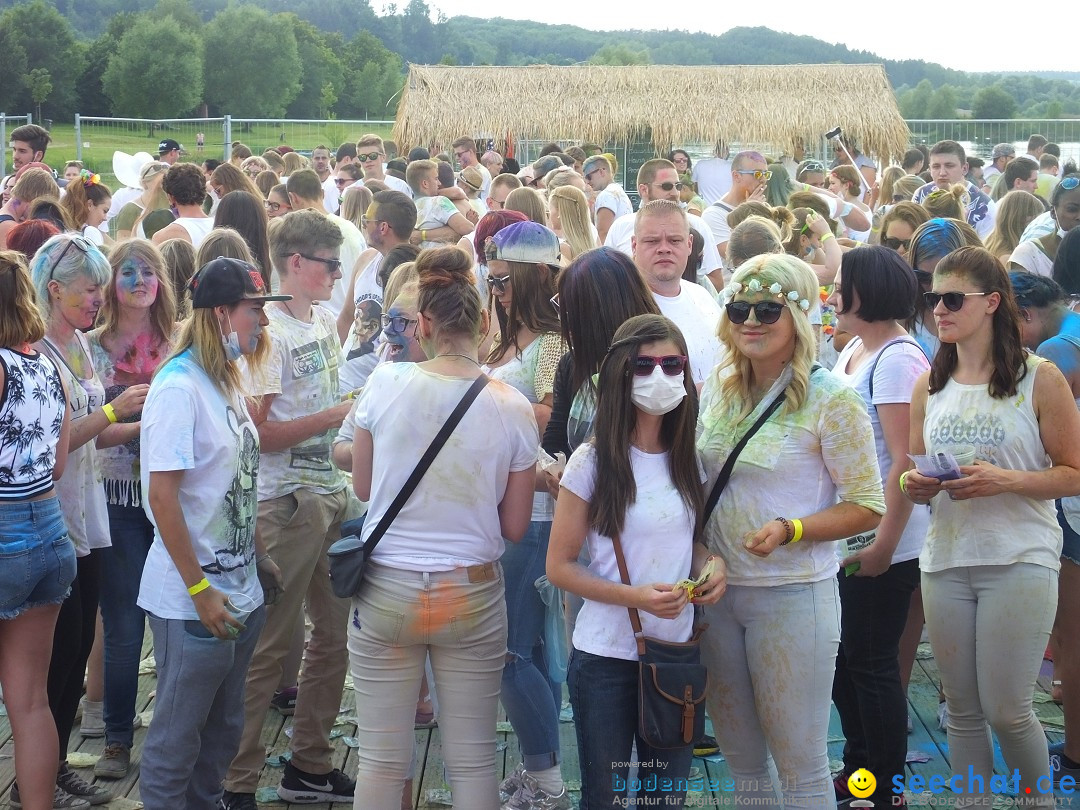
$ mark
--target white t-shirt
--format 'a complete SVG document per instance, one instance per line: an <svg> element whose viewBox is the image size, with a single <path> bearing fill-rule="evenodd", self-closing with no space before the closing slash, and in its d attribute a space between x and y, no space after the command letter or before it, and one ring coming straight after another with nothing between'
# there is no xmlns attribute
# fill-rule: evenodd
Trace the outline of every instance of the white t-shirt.
<svg viewBox="0 0 1080 810"><path fill-rule="evenodd" d="M382 329L381 318L383 314L383 290L378 284L378 270L384 257L377 252L369 263L357 276L354 289L354 307L360 311L351 328L342 349L342 362L339 372L339 393L343 395L361 388L378 362L376 348L381 341Z"/></svg>
<svg viewBox="0 0 1080 810"><path fill-rule="evenodd" d="M717 336L717 328L721 313L721 309L715 299L700 285L683 280L680 284L680 294L673 297L662 296L654 292L653 296L662 314L676 324L682 332L687 344L690 369L695 384L702 384L721 358L721 345Z"/></svg>
<svg viewBox="0 0 1080 810"><path fill-rule="evenodd" d="M696 185L698 194L708 204L712 204L726 195L732 187L732 164L730 160L717 157L696 161L691 169L691 178Z"/></svg>
<svg viewBox="0 0 1080 810"><path fill-rule="evenodd" d="M412 190L405 181L391 175L387 174L382 181L390 190L398 191L407 194L411 200L414 196Z"/></svg>
<svg viewBox="0 0 1080 810"><path fill-rule="evenodd" d="M594 206L594 211L598 213L601 209L605 208L612 211L616 219L623 216L633 213L633 206L627 194L620 184L612 182L596 195Z"/></svg>
<svg viewBox="0 0 1080 810"><path fill-rule="evenodd" d="M267 329L271 342L271 353L260 374L250 381L252 395L276 394L267 413L267 420L285 422L325 410L339 403L338 378L341 350L334 317L321 305L312 306L312 323L307 323L293 318L278 306L266 307L266 313L270 322ZM330 461L330 448L335 431L331 429L311 437L287 449L263 453L258 495L261 502L304 488L320 494L337 492L347 485L343 476Z"/></svg>
<svg viewBox="0 0 1080 810"><path fill-rule="evenodd" d="M475 162L472 166L479 170L483 177L480 192L480 199L486 199L490 194L490 188L492 180L492 177L489 170L479 162Z"/></svg>
<svg viewBox="0 0 1080 810"><path fill-rule="evenodd" d="M713 235L715 245L723 244L729 241L732 228L728 223L728 216L735 208L721 201L717 201L706 208L702 213L701 217L711 230Z"/></svg>
<svg viewBox="0 0 1080 810"><path fill-rule="evenodd" d="M331 299L323 304L332 314L335 318L339 315L347 300L347 280L351 278L354 267L361 254L367 249L366 241L361 231L351 221L331 213L330 218L341 230L344 240L340 248L339 258L341 262L342 276L335 283Z"/></svg>
<svg viewBox="0 0 1080 810"><path fill-rule="evenodd" d="M505 550L497 508L504 495L509 473L528 469L536 462L539 435L532 407L522 394L504 383L491 381L473 402L372 554L372 559L387 566L416 571L440 571L497 561ZM411 363L383 363L373 371L355 410L356 427L371 432L374 448L370 506L364 525L364 540L373 531L411 473L415 465L470 386L472 381L436 375Z"/></svg>
<svg viewBox="0 0 1080 810"><path fill-rule="evenodd" d="M915 382L920 375L929 369L929 363L922 351L912 339L890 345L882 356L882 350L866 357L861 365L850 375L846 370L851 356L862 343L861 337L853 337L841 352L833 372L856 390L866 403L871 403L870 390L870 371L874 369L872 405L876 406L888 404L910 403ZM893 554L892 564L917 558L921 551L929 522L929 510L926 506L915 505ZM867 407L874 433L882 482L887 481L893 463L882 430L877 407Z"/></svg>
<svg viewBox="0 0 1080 810"><path fill-rule="evenodd" d="M627 508L620 538L631 585L658 583L674 584L690 575L694 534L694 519L671 479L668 453L649 454L631 446L630 458L636 486L636 498ZM638 660L637 649L628 611L625 607L585 599L576 621L573 638L573 648L596 655L625 660ZM591 501L595 489L597 456L592 442L578 447L569 459L560 486L587 502ZM688 603L676 619L661 619L643 610L638 612L645 635L667 641L686 642L692 634L694 610ZM611 539L590 526L586 539L590 574L612 582L621 582Z"/></svg>
<svg viewBox="0 0 1080 810"><path fill-rule="evenodd" d="M97 227L87 224L82 227L81 234L83 237L95 245L99 247L104 245L104 236L101 230Z"/></svg>
<svg viewBox="0 0 1080 810"><path fill-rule="evenodd" d="M1010 256L1008 264L1015 263L1030 273L1050 277L1053 271L1053 261L1045 252L1037 238L1019 243Z"/></svg>
<svg viewBox="0 0 1080 810"><path fill-rule="evenodd" d="M332 171L328 178L322 182L322 186L324 194L324 206L328 212L337 212L339 208L339 203L340 193L336 185L334 173Z"/></svg>
<svg viewBox="0 0 1080 810"><path fill-rule="evenodd" d="M239 394L227 400L195 361L190 350L168 361L154 378L144 406L141 425L141 486L148 494L150 472L184 470L178 497L196 558L210 584L226 594L243 593L261 605L263 596L255 568L254 528L257 511L257 482L260 461L258 433ZM147 556L137 605L156 616L168 619L198 619L198 613L165 546L147 497L143 502L147 516L155 527L155 538Z"/></svg>
<svg viewBox="0 0 1080 810"><path fill-rule="evenodd" d="M717 247L717 241L710 227L702 218L692 214L687 214L688 224L700 234L705 241L703 248L703 254L699 277L706 275L723 266ZM615 220L608 231L604 245L619 250L633 259L631 238L633 237L636 214L630 213Z"/></svg>
<svg viewBox="0 0 1080 810"><path fill-rule="evenodd" d="M1028 225L1021 236L1020 242L1022 243L1033 239L1037 239L1055 231L1057 224L1051 212L1048 211L1034 218Z"/></svg>
<svg viewBox="0 0 1080 810"><path fill-rule="evenodd" d="M451 218L459 212L454 203L446 197L439 195L429 197L418 197L414 199L417 210L417 222L416 229L421 230L429 230L448 225ZM420 243L421 249L447 246L445 242L427 240Z"/></svg>

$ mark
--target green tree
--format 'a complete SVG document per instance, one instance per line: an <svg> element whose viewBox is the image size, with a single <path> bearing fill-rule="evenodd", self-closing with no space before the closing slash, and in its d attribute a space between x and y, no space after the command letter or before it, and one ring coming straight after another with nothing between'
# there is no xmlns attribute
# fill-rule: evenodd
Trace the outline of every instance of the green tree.
<svg viewBox="0 0 1080 810"><path fill-rule="evenodd" d="M192 111L202 99L203 77L202 45L196 34L178 25L172 17L157 19L144 15L119 40L116 52L110 60L102 78L104 92L111 100L113 114L130 117L161 118L177 117Z"/></svg>
<svg viewBox="0 0 1080 810"><path fill-rule="evenodd" d="M956 119L957 93L951 85L946 84L934 91L933 95L927 110L927 117L933 119Z"/></svg>
<svg viewBox="0 0 1080 810"><path fill-rule="evenodd" d="M30 87L24 78L34 68L48 71L53 88L42 110L47 117L66 118L77 112L77 81L83 73L86 46L76 39L71 24L53 5L42 0L32 0L9 8L0 15L0 51L10 51L0 61L4 81L0 83L0 108L14 112L30 111L34 103ZM22 67L17 72L12 67Z"/></svg>
<svg viewBox="0 0 1080 810"><path fill-rule="evenodd" d="M978 119L1005 119L1012 118L1017 109L1017 100L999 85L995 84L980 89L974 98L973 107L973 116Z"/></svg>
<svg viewBox="0 0 1080 810"><path fill-rule="evenodd" d="M33 68L25 78L26 83L30 91L31 96L36 108L36 119L40 120L42 117L41 107L44 102L52 91L53 87L48 69L40 68Z"/></svg>
<svg viewBox="0 0 1080 810"><path fill-rule="evenodd" d="M112 102L104 92L103 79L109 60L116 54L122 37L139 20L139 15L132 13L120 13L111 18L105 31L87 47L87 57L84 70L77 84L79 92L79 113L89 116L108 116L113 114Z"/></svg>
<svg viewBox="0 0 1080 810"><path fill-rule="evenodd" d="M1058 119L1062 117L1064 111L1062 102L1058 100L1048 102L1045 114L1048 119Z"/></svg>
<svg viewBox="0 0 1080 810"><path fill-rule="evenodd" d="M166 17L172 17L176 24L185 30L200 36L204 25L203 20L195 9L190 0L158 0L157 4L151 13L151 18L162 19Z"/></svg>
<svg viewBox="0 0 1080 810"><path fill-rule="evenodd" d="M296 38L291 19L284 15L271 15L254 5L237 5L223 10L207 24L204 35L205 56L206 100L217 107L219 111L242 117L278 118L284 116L287 108L300 93L302 71Z"/></svg>
<svg viewBox="0 0 1080 810"><path fill-rule="evenodd" d="M928 111L934 90L929 80L923 78L915 88L904 93L900 99L900 107L903 116L908 119L924 119L929 118Z"/></svg>
<svg viewBox="0 0 1080 810"><path fill-rule="evenodd" d="M606 45L596 51L588 60L590 64L603 65L646 65L651 63L648 48L640 48L628 43L615 43Z"/></svg>
<svg viewBox="0 0 1080 810"><path fill-rule="evenodd" d="M313 25L290 14L285 16L291 21L297 44L298 54L302 67L300 92L285 111L288 116L294 118L321 118L336 104L340 89L344 82L344 69L339 57L327 43L327 37Z"/></svg>
<svg viewBox="0 0 1080 810"><path fill-rule="evenodd" d="M380 118L392 116L396 111L398 94L404 82L401 57L387 49L377 37L362 31L357 37L342 46L340 55L344 68L344 84L335 109L341 118L369 117Z"/></svg>

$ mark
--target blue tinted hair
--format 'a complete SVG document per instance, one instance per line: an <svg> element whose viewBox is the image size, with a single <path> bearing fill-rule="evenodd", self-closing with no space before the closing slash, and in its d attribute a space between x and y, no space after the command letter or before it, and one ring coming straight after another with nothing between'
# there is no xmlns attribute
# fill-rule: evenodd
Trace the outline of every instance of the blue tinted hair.
<svg viewBox="0 0 1080 810"><path fill-rule="evenodd" d="M1043 308L1065 300L1065 292L1059 284L1051 278L1024 271L1011 271L1009 277L1018 305L1024 307Z"/></svg>
<svg viewBox="0 0 1080 810"><path fill-rule="evenodd" d="M917 270L923 260L939 259L954 250L967 246L967 239L955 220L940 218L934 218L921 225L913 235L909 249L911 266Z"/></svg>

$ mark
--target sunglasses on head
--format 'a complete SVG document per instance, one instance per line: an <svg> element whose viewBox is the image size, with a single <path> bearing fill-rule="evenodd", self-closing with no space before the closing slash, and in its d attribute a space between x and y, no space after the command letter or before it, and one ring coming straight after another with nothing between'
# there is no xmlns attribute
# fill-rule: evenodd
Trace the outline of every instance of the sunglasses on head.
<svg viewBox="0 0 1080 810"><path fill-rule="evenodd" d="M672 190L682 190L684 184L680 182L664 182L662 183L655 183L656 186L666 192L670 192Z"/></svg>
<svg viewBox="0 0 1080 810"><path fill-rule="evenodd" d="M735 324L742 324L748 319L750 312L754 311L757 321L762 324L773 324L779 320L786 305L773 301L762 301L754 304L744 301L735 301L727 304L726 309L729 320Z"/></svg>
<svg viewBox="0 0 1080 810"><path fill-rule="evenodd" d="M380 152L373 152L369 153L358 153L357 158L359 161L364 162L377 160L380 156Z"/></svg>
<svg viewBox="0 0 1080 810"><path fill-rule="evenodd" d="M963 306L967 296L984 296L990 294L986 292L973 292L969 293L955 292L938 293L931 291L923 292L923 298L926 306L932 309L936 307L939 301L943 303L948 311L958 312Z"/></svg>
<svg viewBox="0 0 1080 810"><path fill-rule="evenodd" d="M509 274L500 277L494 276L490 276L488 282L493 291L500 293L504 292L506 287L511 284L511 276Z"/></svg>
<svg viewBox="0 0 1080 810"><path fill-rule="evenodd" d="M766 181L770 179L772 175L772 171L768 170L737 170L737 173L747 175L752 175L756 181Z"/></svg>
<svg viewBox="0 0 1080 810"><path fill-rule="evenodd" d="M1080 183L1080 179L1076 176L1070 176L1062 179L1059 184L1064 190L1074 190Z"/></svg>
<svg viewBox="0 0 1080 810"><path fill-rule="evenodd" d="M681 375L685 370L687 362L687 356L683 355L653 356L645 355L637 355L634 359L634 376L649 376L658 364L665 375L672 376Z"/></svg>
<svg viewBox="0 0 1080 810"><path fill-rule="evenodd" d="M85 255L96 249L92 242L81 236L72 236L57 258L53 263L49 272L49 281L53 280L53 276L56 269L73 245Z"/></svg>
<svg viewBox="0 0 1080 810"><path fill-rule="evenodd" d="M897 238L889 237L885 237L881 239L881 245L894 250L899 250L902 246L904 250L909 250L911 239L902 240Z"/></svg>
<svg viewBox="0 0 1080 810"><path fill-rule="evenodd" d="M823 173L825 168L823 163L815 161L812 161L805 164L802 169L802 173Z"/></svg>

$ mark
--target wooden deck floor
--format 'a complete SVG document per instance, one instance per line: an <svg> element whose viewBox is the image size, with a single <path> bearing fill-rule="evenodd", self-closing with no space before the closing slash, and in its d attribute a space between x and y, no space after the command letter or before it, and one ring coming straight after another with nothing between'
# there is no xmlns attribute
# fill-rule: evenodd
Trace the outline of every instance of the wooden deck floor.
<svg viewBox="0 0 1080 810"><path fill-rule="evenodd" d="M949 773L948 747L945 733L937 728L937 695L938 673L928 645L923 644L912 678L909 699L914 731L909 737L909 759L916 753L929 757L923 762L909 762L909 772L926 777ZM414 783L413 808L434 808L450 807L450 794L444 781L439 730L416 730L419 779ZM266 715L262 734L270 755L261 775L258 798L262 807L285 808L274 792L281 775L281 765L268 764L287 750L290 721L271 709ZM136 810L140 805L137 760L147 731L136 730L132 772L123 780L103 780L118 798L103 807L115 810ZM334 731L335 765L355 774L355 725L350 724L351 694L347 687L342 703L343 709ZM1049 700L1050 664L1045 663L1039 682L1036 709L1052 743L1063 739L1061 708ZM5 715L0 717L0 808L7 808L8 789L14 777L10 726ZM76 729L71 741L71 763L88 779L92 779L92 767L104 745L103 739L83 739ZM580 787L573 722L560 723L564 777L573 793ZM518 744L508 723L499 723L500 751L498 761L500 776L512 771L521 759ZM148 721L152 715L155 678L148 658L141 676L138 709ZM694 768L709 780L722 780L729 772L720 756L694 760ZM839 769L843 740L835 710L830 728L829 749L835 770ZM708 806L706 797L690 795L687 806ZM996 771L1005 774L1005 765L995 745ZM723 806L721 797L713 797L713 806ZM333 810L345 810L346 805L335 805ZM920 804L920 796L915 796L913 804ZM1009 804L999 799L994 806ZM316 808L326 808L330 805L310 805Z"/></svg>

